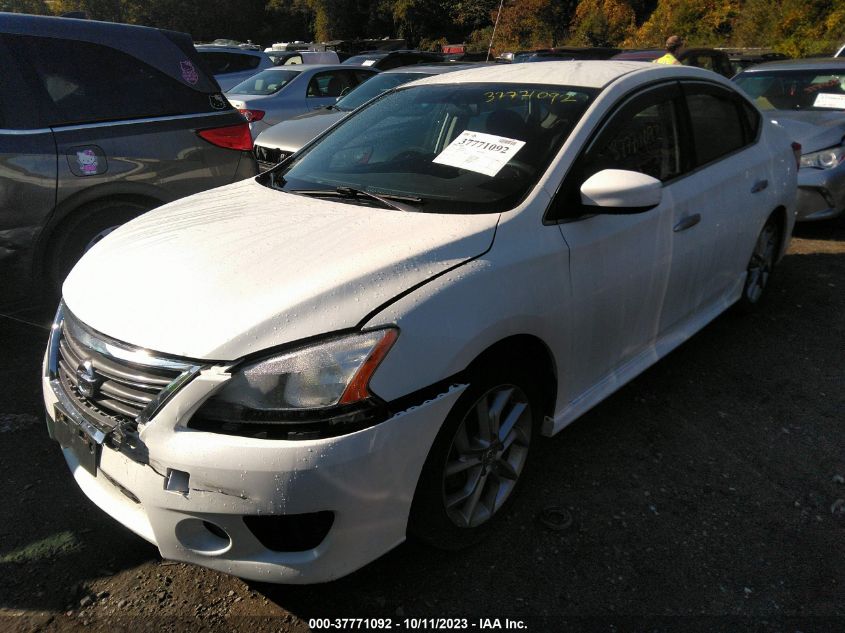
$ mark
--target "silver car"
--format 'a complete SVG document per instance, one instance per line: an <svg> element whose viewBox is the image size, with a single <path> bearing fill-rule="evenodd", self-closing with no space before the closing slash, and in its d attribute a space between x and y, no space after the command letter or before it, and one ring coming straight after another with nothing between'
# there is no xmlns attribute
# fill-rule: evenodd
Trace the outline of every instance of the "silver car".
<svg viewBox="0 0 845 633"><path fill-rule="evenodd" d="M845 208L845 93L845 59L808 59L774 62L757 65L737 75L734 79L772 119L784 127L801 146L800 168L798 174L797 221L824 220L840 216Z"/></svg>
<svg viewBox="0 0 845 633"><path fill-rule="evenodd" d="M405 66L385 71L356 88L333 104L321 109L286 120L262 132L256 140L254 148L259 167L263 171L271 168L298 150L319 134L365 103L392 88L420 78L458 70L463 70L479 66L479 64L444 64Z"/></svg>
<svg viewBox="0 0 845 633"><path fill-rule="evenodd" d="M243 114L249 123L253 140L266 129L282 121L335 103L338 98L379 72L375 69L338 65L295 65L267 69L249 78L225 93L231 104Z"/></svg>

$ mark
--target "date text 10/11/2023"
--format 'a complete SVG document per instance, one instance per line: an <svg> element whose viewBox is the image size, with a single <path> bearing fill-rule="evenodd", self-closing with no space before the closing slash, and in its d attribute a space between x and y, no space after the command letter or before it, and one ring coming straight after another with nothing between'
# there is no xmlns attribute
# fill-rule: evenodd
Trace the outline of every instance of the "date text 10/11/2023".
<svg viewBox="0 0 845 633"><path fill-rule="evenodd" d="M424 630L488 630L492 631L509 630L527 630L528 626L524 620L504 618L404 618L400 619L386 618L315 618L309 620L308 627L314 630L392 630L401 631Z"/></svg>

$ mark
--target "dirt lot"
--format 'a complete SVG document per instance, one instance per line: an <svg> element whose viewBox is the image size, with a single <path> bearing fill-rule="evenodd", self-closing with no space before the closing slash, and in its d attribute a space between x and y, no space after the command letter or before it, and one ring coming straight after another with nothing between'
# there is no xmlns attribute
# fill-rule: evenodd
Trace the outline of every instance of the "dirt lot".
<svg viewBox="0 0 845 633"><path fill-rule="evenodd" d="M409 542L354 575L325 586L289 587L251 583L196 567L160 560L156 550L93 506L77 488L43 423L38 375L47 333L27 309L9 310L0 319L0 460L2 464L0 531L0 629L5 630L239 630L307 631L309 617L360 617L467 617L469 628L482 629L483 618L522 619L533 631L845 631L845 291L845 224L803 228L777 272L766 309L750 317L724 314L695 338L536 451L526 484L500 529L483 544L462 553L435 552ZM554 532L536 518L544 507L566 507L574 520L569 528Z"/></svg>

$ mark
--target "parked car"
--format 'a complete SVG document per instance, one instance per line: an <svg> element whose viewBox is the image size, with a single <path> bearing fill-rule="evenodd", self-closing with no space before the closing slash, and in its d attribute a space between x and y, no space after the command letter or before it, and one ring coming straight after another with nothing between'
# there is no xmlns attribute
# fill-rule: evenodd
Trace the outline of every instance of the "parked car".
<svg viewBox="0 0 845 633"><path fill-rule="evenodd" d="M358 68L341 65L329 65L318 64L279 67L265 70L239 84L226 93L229 102L242 113L248 122L253 140L263 131L284 120L336 103L338 97L343 96L379 71L369 68Z"/></svg>
<svg viewBox="0 0 845 633"><path fill-rule="evenodd" d="M797 220L802 221L824 220L840 216L845 208L845 59L823 58L810 60L791 60L762 64L748 69L735 77L735 81L755 102L764 113L784 127L801 146L803 153L798 174Z"/></svg>
<svg viewBox="0 0 845 633"><path fill-rule="evenodd" d="M274 63L267 54L261 51L243 49L237 46L213 45L197 45L196 49L208 69L214 76L223 91L228 90L264 69L274 67Z"/></svg>
<svg viewBox="0 0 845 633"><path fill-rule="evenodd" d="M789 59L787 55L782 53L776 52L770 49L754 48L728 48L724 49L717 49L722 51L727 55L734 73L736 74L750 67L755 65L772 61L777 61Z"/></svg>
<svg viewBox="0 0 845 633"><path fill-rule="evenodd" d="M683 65L692 66L711 70L725 77L729 78L733 76L734 72L727 55L721 50L705 48L683 48L676 56ZM623 51L611 58L616 60L652 62L665 54L665 49L650 49L646 50Z"/></svg>
<svg viewBox="0 0 845 633"><path fill-rule="evenodd" d="M275 66L303 64L339 64L340 60L336 51L276 51L271 50L267 54Z"/></svg>
<svg viewBox="0 0 845 633"><path fill-rule="evenodd" d="M69 268L88 247L121 223L165 202L256 174L248 130L241 116L227 103L214 79L206 74L188 36L169 31L84 20L1 13L0 20L0 164L0 273L5 301L16 291L31 297L41 288L56 294Z"/></svg>
<svg viewBox="0 0 845 633"><path fill-rule="evenodd" d="M465 69L475 66L474 64L444 64L406 66L384 71L353 90L334 104L281 122L265 130L255 139L254 150L260 171L264 171L273 167L360 106L386 91L408 82L428 76Z"/></svg>
<svg viewBox="0 0 845 633"><path fill-rule="evenodd" d="M398 67L419 64L430 64L444 61L443 55L439 53L410 50L378 50L363 53L350 57L342 63L348 65L357 65L374 68L382 71Z"/></svg>
<svg viewBox="0 0 845 633"><path fill-rule="evenodd" d="M553 435L686 340L730 306L757 307L792 231L796 164L787 134L762 116L732 83L698 68L598 62L490 66L429 77L387 92L356 111L291 159L257 178L176 202L121 227L90 250L69 275L46 355L43 382L48 424L80 486L95 504L157 547L163 556L266 582L319 583L346 575L400 544L409 533L441 547L457 548L477 541L504 512L542 435Z"/></svg>
<svg viewBox="0 0 845 633"><path fill-rule="evenodd" d="M527 54L523 54L513 60L520 62L537 62L557 60L598 60L609 59L620 53L620 49L607 47L556 47L558 48L540 49Z"/></svg>

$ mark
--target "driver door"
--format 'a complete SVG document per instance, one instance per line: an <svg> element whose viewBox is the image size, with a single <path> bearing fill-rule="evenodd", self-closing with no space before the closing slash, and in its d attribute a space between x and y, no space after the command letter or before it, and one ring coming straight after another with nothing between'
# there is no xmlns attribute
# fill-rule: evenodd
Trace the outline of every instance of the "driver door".
<svg viewBox="0 0 845 633"><path fill-rule="evenodd" d="M570 299L572 330L575 334L569 342L569 356L579 371L566 379L578 383L570 385L573 395L584 394L594 387L613 387L629 378L626 370L640 365L641 355L651 355L660 334L661 317L669 283L672 258L676 179L687 170L687 161L682 150L682 94L675 82L645 89L621 102L570 169L553 203L551 219L558 220L560 231L570 251L571 295ZM662 200L658 207L642 212L609 214L609 210L581 204L580 185L592 175L604 169L624 169L647 174L663 181Z"/></svg>

